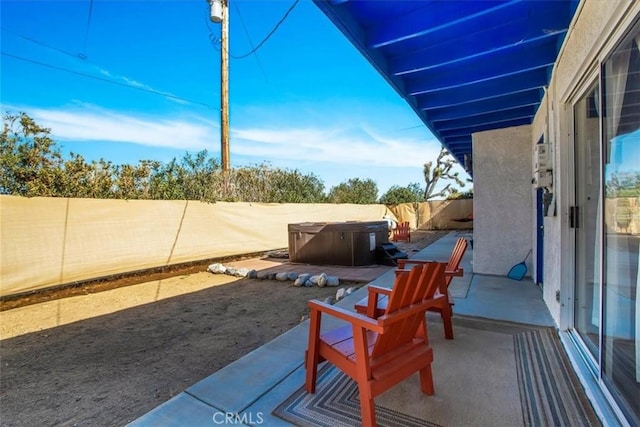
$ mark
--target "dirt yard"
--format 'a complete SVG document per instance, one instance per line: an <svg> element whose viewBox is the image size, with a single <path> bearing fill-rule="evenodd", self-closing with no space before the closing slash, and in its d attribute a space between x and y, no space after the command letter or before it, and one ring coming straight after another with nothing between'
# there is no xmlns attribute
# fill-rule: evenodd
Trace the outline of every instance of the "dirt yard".
<svg viewBox="0 0 640 427"><path fill-rule="evenodd" d="M298 324L308 313L306 304L309 299L322 299L335 294L336 288L295 288L288 282L241 279L223 285L215 286L67 324L21 335L0 341L0 425L5 426L58 425L71 426L120 426L132 421L204 378ZM398 247L409 254L425 247L442 236L442 232L417 231L412 233L412 243L398 243ZM202 270L196 273L173 272L176 276L165 280L163 286L175 281L185 284L208 283L213 275Z"/></svg>

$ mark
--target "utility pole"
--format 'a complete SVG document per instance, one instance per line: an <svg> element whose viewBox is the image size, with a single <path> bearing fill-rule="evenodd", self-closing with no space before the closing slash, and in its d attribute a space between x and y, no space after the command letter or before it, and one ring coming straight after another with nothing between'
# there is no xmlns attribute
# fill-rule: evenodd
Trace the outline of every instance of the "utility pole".
<svg viewBox="0 0 640 427"><path fill-rule="evenodd" d="M229 127L229 113L228 109L229 91L229 52L228 45L229 15L228 0L221 0L222 6L222 14L221 45L221 158L223 171L227 173L230 169Z"/></svg>
<svg viewBox="0 0 640 427"><path fill-rule="evenodd" d="M221 23L221 99L220 103L221 115L221 160L223 172L228 172L230 168L229 128L229 113L228 109L229 89L229 60L228 37L229 23L228 0L208 0L210 5L210 18L213 23Z"/></svg>

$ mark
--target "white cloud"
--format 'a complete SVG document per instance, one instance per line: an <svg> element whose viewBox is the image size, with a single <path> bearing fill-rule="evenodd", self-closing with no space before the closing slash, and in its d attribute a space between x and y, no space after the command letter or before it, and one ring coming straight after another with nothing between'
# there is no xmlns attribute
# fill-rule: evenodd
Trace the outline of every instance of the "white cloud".
<svg viewBox="0 0 640 427"><path fill-rule="evenodd" d="M35 119L38 124L50 128L55 139L71 141L106 141L123 142L153 147L167 147L186 150L210 149L217 146L217 134L210 123L200 119L184 120L163 117L158 119L136 117L132 115L105 110L85 105L81 110L76 107L68 109L16 108L16 110L24 111Z"/></svg>
<svg viewBox="0 0 640 427"><path fill-rule="evenodd" d="M243 155L307 161L394 167L421 167L428 160L436 157L441 145L435 139L429 140L383 135L378 131L373 131L368 124L351 128L321 128L313 127L278 129L264 127L258 128L232 129L232 144L232 152Z"/></svg>
<svg viewBox="0 0 640 427"><path fill-rule="evenodd" d="M231 155L249 156L265 161L288 160L306 162L381 167L421 168L425 162L436 157L441 145L434 139L409 137L399 132L383 131L370 124L361 124L350 127L342 126L283 126L279 124L271 127L265 125L253 127L231 127ZM41 125L50 128L55 139L63 141L111 141L128 143L151 147L162 147L183 150L196 150L207 149L213 153L219 150L219 125L209 119L195 116L181 118L147 117L102 109L91 105L75 105L61 109L27 108L12 108L17 111L25 111Z"/></svg>

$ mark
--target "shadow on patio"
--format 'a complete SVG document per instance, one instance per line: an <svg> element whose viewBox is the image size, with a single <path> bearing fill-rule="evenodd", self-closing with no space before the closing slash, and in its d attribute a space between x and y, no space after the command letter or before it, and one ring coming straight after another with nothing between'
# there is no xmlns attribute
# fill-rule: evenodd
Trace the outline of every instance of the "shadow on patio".
<svg viewBox="0 0 640 427"><path fill-rule="evenodd" d="M465 271L464 278L454 278L450 287L454 300L454 340L445 340L439 317L428 316L429 339L434 351L433 365L435 396L421 395L417 374L376 398L377 421L381 425L599 425L599 421L587 400L560 342L554 323L542 298L541 289L530 280L514 281L503 277L472 275L472 251L469 247L461 264ZM309 326L307 321L212 375L130 424L134 426L235 424L258 425L360 425L357 385L333 368L322 368L317 392L312 396L304 392L304 358ZM411 258L447 261L456 239L465 233L452 232ZM355 303L367 294L362 289L337 302L340 306L352 310ZM388 287L393 284L394 273L390 270L371 283ZM340 322L325 316L322 329L332 329Z"/></svg>

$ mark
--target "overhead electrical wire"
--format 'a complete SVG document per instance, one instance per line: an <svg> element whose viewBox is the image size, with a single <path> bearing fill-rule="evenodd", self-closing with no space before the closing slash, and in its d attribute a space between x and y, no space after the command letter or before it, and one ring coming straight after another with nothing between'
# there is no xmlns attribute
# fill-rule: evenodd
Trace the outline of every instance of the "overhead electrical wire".
<svg viewBox="0 0 640 427"><path fill-rule="evenodd" d="M88 36L91 25L94 0L88 0L90 1L88 15L85 31L82 51L78 53L73 53L55 47L47 44L38 40L25 36L14 31L8 29L4 27L1 27L2 31L5 31L25 40L29 41L33 43L56 51L75 58L79 58L86 61L87 57L86 52L88 40Z"/></svg>
<svg viewBox="0 0 640 427"><path fill-rule="evenodd" d="M1 52L2 55L26 62L93 79L158 95L168 98L184 101L212 108L209 104L184 98L154 90L119 82L77 71L12 54L5 52ZM241 22L252 46L250 51L242 55L236 55L228 54L235 59L243 59L255 54L262 71L262 65L256 53L273 35L289 16L299 2L299 0L295 0L292 4L281 18L267 35L254 47L252 43L242 17L240 16ZM34 39L24 36L2 27L2 30L9 32L19 37L47 48L52 49L69 56L86 60L86 47L91 23L93 6L93 0L90 0L90 4L84 41L83 52L75 54L54 47ZM210 27L209 28L210 33L209 37L212 43L220 43L215 37ZM236 5L236 10L240 13Z"/></svg>
<svg viewBox="0 0 640 427"><path fill-rule="evenodd" d="M71 53L71 52L60 49L40 41L18 33L12 30L10 30L4 27L0 27L1 30L12 34L17 37L21 38L30 42L41 46L58 52L63 54L74 58L78 58L78 54Z"/></svg>
<svg viewBox="0 0 640 427"><path fill-rule="evenodd" d="M243 55L235 56L229 55L236 59L240 59L245 58L256 52L256 51L262 47L284 22L296 6L300 0L295 0L293 3L274 27L265 37L261 42L256 45L252 50Z"/></svg>
<svg viewBox="0 0 640 427"><path fill-rule="evenodd" d="M279 21L275 25L269 33L254 47L248 52L242 55L234 55L229 52L228 53L231 58L238 59L243 59L248 57L256 52L263 46L285 21L296 6L299 2L299 0L295 0ZM210 33L209 37L212 43L217 50L220 50L219 44L220 40L214 35L210 26L209 28ZM206 24L209 26L208 19Z"/></svg>
<svg viewBox="0 0 640 427"><path fill-rule="evenodd" d="M246 36L253 50L254 49L255 49L246 25L243 18L239 8L238 6L238 2L234 1L233 3L235 8L237 12L242 26ZM267 80L262 64L258 55L254 50L254 55L258 63L258 67L259 67L264 78Z"/></svg>
<svg viewBox="0 0 640 427"><path fill-rule="evenodd" d="M82 52L78 54L78 57L84 60L85 59L87 58L86 52L88 39L88 36L91 25L93 6L93 0L89 0L90 4L89 3L89 8L86 28L85 30L83 48Z"/></svg>
<svg viewBox="0 0 640 427"><path fill-rule="evenodd" d="M53 69L101 81L153 94L162 96L168 98L187 102L211 108L214 108L212 106L203 102L193 100L162 92L121 82L116 81L77 71L54 65L12 54L2 51L2 55L26 62Z"/></svg>

